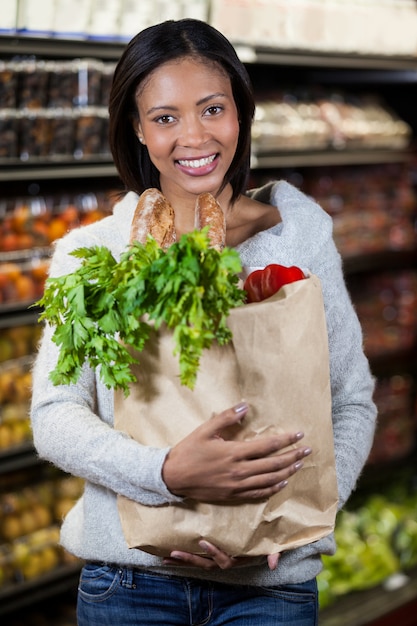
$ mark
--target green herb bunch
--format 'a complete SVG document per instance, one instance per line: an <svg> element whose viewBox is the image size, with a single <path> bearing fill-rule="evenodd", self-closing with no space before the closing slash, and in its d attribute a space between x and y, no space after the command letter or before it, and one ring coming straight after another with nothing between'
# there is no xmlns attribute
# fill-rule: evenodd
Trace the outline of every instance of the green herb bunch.
<svg viewBox="0 0 417 626"><path fill-rule="evenodd" d="M130 366L138 360L129 352L129 346L139 352L143 350L153 328L157 330L164 324L173 331L174 354L179 356L180 382L184 385L194 389L202 352L216 340L222 346L231 340L231 332L226 323L230 309L245 303L245 292L238 287L238 275L242 268L237 251L227 247L220 252L211 246L207 228L183 236L165 251L150 236L145 244L135 242L126 249L117 262L108 248L101 246L77 249L71 254L82 260L80 267L72 273L47 279L43 296L36 304L44 309L39 317L54 326L53 340L60 348L57 364L49 376L54 384L69 384L77 382L84 362L95 368L100 366L100 377L108 388L120 388L128 396L130 383L136 381Z"/></svg>

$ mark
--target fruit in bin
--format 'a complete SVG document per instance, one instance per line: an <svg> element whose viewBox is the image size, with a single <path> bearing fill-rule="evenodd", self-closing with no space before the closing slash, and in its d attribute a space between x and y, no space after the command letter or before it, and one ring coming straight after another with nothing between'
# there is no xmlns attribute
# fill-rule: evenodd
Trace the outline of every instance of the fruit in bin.
<svg viewBox="0 0 417 626"><path fill-rule="evenodd" d="M20 515L16 514L5 516L1 523L0 528L0 535L7 541L12 541L23 535L22 528L20 519Z"/></svg>
<svg viewBox="0 0 417 626"><path fill-rule="evenodd" d="M60 217L54 217L48 225L48 242L51 243L60 238L64 236L68 229L67 223Z"/></svg>
<svg viewBox="0 0 417 626"><path fill-rule="evenodd" d="M13 345L12 340L6 337L0 337L0 362L6 361L11 359L13 356Z"/></svg>
<svg viewBox="0 0 417 626"><path fill-rule="evenodd" d="M54 513L56 521L62 521L73 507L75 503L74 499L65 497L58 500L54 508Z"/></svg>
<svg viewBox="0 0 417 626"><path fill-rule="evenodd" d="M76 206L70 204L66 206L64 210L60 213L60 217L65 223L67 228L73 228L79 225L79 212Z"/></svg>
<svg viewBox="0 0 417 626"><path fill-rule="evenodd" d="M13 434L11 426L8 424L0 423L0 451L7 449L13 445Z"/></svg>
<svg viewBox="0 0 417 626"><path fill-rule="evenodd" d="M36 528L41 529L50 526L52 523L52 514L50 509L46 506L40 503L39 503L32 507L31 512L32 516L36 523Z"/></svg>

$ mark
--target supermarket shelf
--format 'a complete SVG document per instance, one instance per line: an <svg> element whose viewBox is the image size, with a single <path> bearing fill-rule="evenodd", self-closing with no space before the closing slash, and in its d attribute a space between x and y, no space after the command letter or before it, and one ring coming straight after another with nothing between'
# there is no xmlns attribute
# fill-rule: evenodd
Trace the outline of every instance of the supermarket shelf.
<svg viewBox="0 0 417 626"><path fill-rule="evenodd" d="M46 574L35 579L15 584L0 590L0 616L16 611L40 601L45 600L62 593L76 589L78 579L81 565L77 564L65 565L55 568Z"/></svg>
<svg viewBox="0 0 417 626"><path fill-rule="evenodd" d="M69 39L22 36L5 35L0 37L0 53L8 55L16 55L43 56L53 58L75 58L86 57L90 58L95 57L105 60L117 59L121 54L125 46L122 42L100 41L77 39L69 40Z"/></svg>
<svg viewBox="0 0 417 626"><path fill-rule="evenodd" d="M32 443L23 444L18 447L4 450L0 452L0 476L8 474L12 472L34 467L39 466L43 463L36 454ZM0 605L1 603L1 594L0 596Z"/></svg>
<svg viewBox="0 0 417 626"><path fill-rule="evenodd" d="M262 169L281 168L371 164L405 162L410 158L411 152L407 150L369 150L333 150L311 151L289 151L267 154L253 154L251 158L251 169ZM0 163L0 181L9 182L27 180L50 180L118 177L117 171L112 161L104 159L95 161L56 160L34 159L29 162L22 162L17 159L2 159Z"/></svg>
<svg viewBox="0 0 417 626"><path fill-rule="evenodd" d="M344 259L344 268L345 272L349 277L354 274L367 273L371 271L390 270L395 270L402 269L406 267L415 268L417 265L417 249L411 250L386 250L369 254L357 255Z"/></svg>
<svg viewBox="0 0 417 626"><path fill-rule="evenodd" d="M331 166L340 165L360 165L386 163L406 162L410 157L411 153L407 150L349 150L300 151L293 151L271 154L253 154L251 160L251 168L256 169L286 168L299 167Z"/></svg>
<svg viewBox="0 0 417 626"><path fill-rule="evenodd" d="M78 179L104 177L117 177L117 172L115 166L110 160L106 161L105 160L92 162L88 161L79 162L79 161L58 162L39 160L32 163L12 162L11 161L0 163L1 168L0 173L0 181L44 180Z"/></svg>
<svg viewBox="0 0 417 626"><path fill-rule="evenodd" d="M272 65L282 64L296 66L394 70L417 70L417 57L403 56L369 55L313 51L294 49L279 49L254 45L235 41L234 45L242 62ZM11 55L34 55L52 57L98 57L102 59L118 59L125 48L127 41L100 41L77 39L72 40L56 38L6 35L0 37L0 53Z"/></svg>

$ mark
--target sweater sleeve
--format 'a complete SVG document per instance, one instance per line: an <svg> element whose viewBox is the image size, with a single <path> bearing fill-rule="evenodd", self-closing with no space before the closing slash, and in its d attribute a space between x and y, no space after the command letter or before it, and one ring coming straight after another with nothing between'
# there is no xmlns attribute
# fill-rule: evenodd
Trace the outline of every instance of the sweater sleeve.
<svg viewBox="0 0 417 626"><path fill-rule="evenodd" d="M80 477L147 505L158 505L181 500L169 492L162 478L162 467L168 450L142 446L123 433L113 428L113 393L100 382L96 373L88 367L84 367L77 384L56 386L49 380L49 373L55 366L58 355L58 348L51 339L53 330L46 325L33 370L33 386L31 416L34 444L40 457L49 461L64 471ZM65 238L58 243L51 264L51 275L65 274L75 269L76 260L68 255L72 248L88 245L85 234Z"/></svg>
<svg viewBox="0 0 417 626"><path fill-rule="evenodd" d="M377 411L373 399L374 386L375 382L370 370L369 364L363 350L362 330L349 294L344 278L341 258L330 235L312 264L311 269L321 279L328 331L332 404L332 415L334 434L335 453L339 495L339 509L343 506L353 490L369 455L373 441Z"/></svg>

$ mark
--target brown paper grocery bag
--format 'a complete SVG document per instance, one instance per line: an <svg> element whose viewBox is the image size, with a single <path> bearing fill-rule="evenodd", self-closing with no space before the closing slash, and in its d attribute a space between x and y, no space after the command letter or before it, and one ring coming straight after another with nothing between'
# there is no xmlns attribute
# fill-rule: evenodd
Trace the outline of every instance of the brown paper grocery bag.
<svg viewBox="0 0 417 626"><path fill-rule="evenodd" d="M173 353L171 334L165 331L154 333L134 370L138 382L132 385L127 399L121 391L115 393L115 425L143 445L161 447L175 444L212 415L245 399L252 407L241 425L228 435L238 440L260 437L270 432L301 431L305 433L303 444L311 446L314 452L305 459L303 468L292 477L284 490L268 499L256 502L216 504L191 501L155 507L146 506L118 495L118 508L127 545L164 557L174 549L202 553L197 543L203 537L233 556L251 556L271 554L310 543L333 531L337 506L337 488L334 458L327 334L320 282L316 276L311 277L289 284L268 300L239 307L231 311L228 322L233 334L233 341L225 346L214 345L203 354L194 391L180 385L178 359Z"/></svg>

